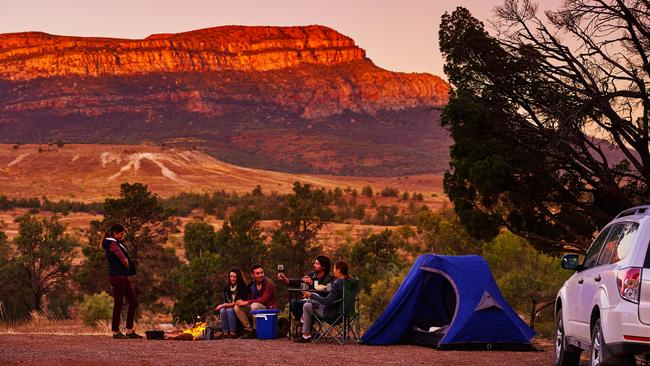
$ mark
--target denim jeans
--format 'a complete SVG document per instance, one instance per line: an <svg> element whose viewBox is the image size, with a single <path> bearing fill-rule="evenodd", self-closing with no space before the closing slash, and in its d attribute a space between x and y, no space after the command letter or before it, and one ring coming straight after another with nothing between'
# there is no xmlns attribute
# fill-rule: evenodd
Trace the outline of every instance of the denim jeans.
<svg viewBox="0 0 650 366"><path fill-rule="evenodd" d="M234 308L222 308L220 311L220 315L222 327L222 331L225 333L228 332L234 333L236 332L237 322Z"/></svg>

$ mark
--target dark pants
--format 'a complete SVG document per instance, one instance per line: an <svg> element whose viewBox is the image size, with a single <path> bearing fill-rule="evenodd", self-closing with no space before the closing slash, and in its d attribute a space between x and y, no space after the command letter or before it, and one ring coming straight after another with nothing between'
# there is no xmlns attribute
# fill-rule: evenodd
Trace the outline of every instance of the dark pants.
<svg viewBox="0 0 650 366"><path fill-rule="evenodd" d="M114 303L112 319L112 325L111 329L115 332L119 331L121 311L123 304L123 300L125 296L129 304L127 314L126 329L132 329L134 324L134 320L137 303L135 292L127 276L109 276L109 281L113 289L113 293Z"/></svg>
<svg viewBox="0 0 650 366"><path fill-rule="evenodd" d="M302 299L298 300L293 298L290 302L290 310L294 316L299 323L303 314L303 306L306 302L306 300Z"/></svg>

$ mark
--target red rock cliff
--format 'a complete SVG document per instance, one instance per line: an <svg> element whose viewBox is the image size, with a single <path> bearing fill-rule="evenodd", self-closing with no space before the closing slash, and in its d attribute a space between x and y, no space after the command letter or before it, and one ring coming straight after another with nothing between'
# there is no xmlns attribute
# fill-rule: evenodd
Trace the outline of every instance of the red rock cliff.
<svg viewBox="0 0 650 366"><path fill-rule="evenodd" d="M441 171L447 167L449 135L439 124L440 108L448 102L448 83L436 76L424 73L397 73L377 67L351 39L327 27L255 27L227 26L176 34L161 34L138 40L54 36L42 33L0 34L0 143L58 141L86 143L103 143L117 141L134 144L155 142L171 146L198 148L222 160L241 165L283 171L362 175L396 175Z"/></svg>
<svg viewBox="0 0 650 366"><path fill-rule="evenodd" d="M139 40L58 36L35 32L0 34L0 78L15 80L26 80L43 77L78 75L84 76L144 74L154 72L180 72L237 70L248 71L264 71L281 69L304 64L331 65L365 58L365 51L355 45L353 40L329 28L321 26L287 27L268 27L224 26L176 34L158 34Z"/></svg>

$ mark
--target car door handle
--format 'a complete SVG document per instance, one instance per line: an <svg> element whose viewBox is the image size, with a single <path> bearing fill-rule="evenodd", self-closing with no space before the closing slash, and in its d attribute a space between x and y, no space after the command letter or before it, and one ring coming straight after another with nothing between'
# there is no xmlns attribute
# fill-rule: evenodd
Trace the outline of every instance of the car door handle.
<svg viewBox="0 0 650 366"><path fill-rule="evenodd" d="M598 275L593 279L597 282L599 282L601 280L601 276L599 275Z"/></svg>
<svg viewBox="0 0 650 366"><path fill-rule="evenodd" d="M582 284L584 281L584 279L582 278L576 282L580 283L578 284Z"/></svg>

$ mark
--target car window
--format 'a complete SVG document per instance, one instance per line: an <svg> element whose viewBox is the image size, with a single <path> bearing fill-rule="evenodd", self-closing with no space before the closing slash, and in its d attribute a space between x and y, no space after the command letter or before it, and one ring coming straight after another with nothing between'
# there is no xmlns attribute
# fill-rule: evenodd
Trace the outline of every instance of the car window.
<svg viewBox="0 0 650 366"><path fill-rule="evenodd" d="M595 266L602 247L612 227L608 227L601 231L601 232L596 239L592 244L584 259L582 264L582 268L586 269Z"/></svg>
<svg viewBox="0 0 650 366"><path fill-rule="evenodd" d="M601 251L598 261L598 265L602 265L611 263L613 257L620 239L624 231L627 224L625 223L617 223L619 224L613 225Z"/></svg>
<svg viewBox="0 0 650 366"><path fill-rule="evenodd" d="M635 222L629 222L626 226L619 241L617 248L610 262L611 263L615 263L621 260L625 259L631 250L635 240L636 236L635 234L638 232L639 224Z"/></svg>

